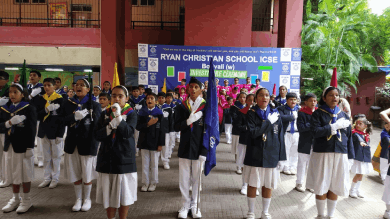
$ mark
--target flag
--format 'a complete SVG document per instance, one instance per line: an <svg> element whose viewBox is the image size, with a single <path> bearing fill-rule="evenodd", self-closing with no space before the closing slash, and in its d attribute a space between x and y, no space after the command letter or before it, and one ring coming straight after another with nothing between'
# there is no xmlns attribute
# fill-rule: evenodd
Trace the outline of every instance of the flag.
<svg viewBox="0 0 390 219"><path fill-rule="evenodd" d="M166 93L166 89L167 91L166 86L166 78L164 78L164 81L163 86L161 91L165 93Z"/></svg>
<svg viewBox="0 0 390 219"><path fill-rule="evenodd" d="M220 140L219 131L218 103L217 92L213 62L213 60L211 57L210 64L209 75L208 77L209 85L207 93L207 100L204 112L204 118L205 132L203 136L203 146L208 150L207 157L205 164L205 175L207 176L210 172L212 168L216 166L216 148L218 145Z"/></svg>
<svg viewBox="0 0 390 219"><path fill-rule="evenodd" d="M21 72L22 73L18 76L20 77L19 84L23 86L22 87L26 88L27 87L27 83L26 68L26 60L24 60L23 66Z"/></svg>
<svg viewBox="0 0 390 219"><path fill-rule="evenodd" d="M336 89L338 85L337 80L337 70L336 66L333 70L332 78L331 79L330 86L336 87Z"/></svg>
<svg viewBox="0 0 390 219"><path fill-rule="evenodd" d="M276 96L276 84L274 84L273 89L272 95Z"/></svg>
<svg viewBox="0 0 390 219"><path fill-rule="evenodd" d="M120 85L119 76L118 74L117 63L115 63L115 69L113 78L112 87L113 88Z"/></svg>

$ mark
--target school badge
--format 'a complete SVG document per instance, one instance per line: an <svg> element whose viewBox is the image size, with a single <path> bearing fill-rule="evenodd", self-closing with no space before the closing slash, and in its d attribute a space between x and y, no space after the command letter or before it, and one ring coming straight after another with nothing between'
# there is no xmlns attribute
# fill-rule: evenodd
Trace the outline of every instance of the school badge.
<svg viewBox="0 0 390 219"><path fill-rule="evenodd" d="M214 136L211 136L210 139L210 147L213 148L214 148L216 142L214 141L216 140Z"/></svg>
<svg viewBox="0 0 390 219"><path fill-rule="evenodd" d="M274 134L278 134L278 124L274 124L273 126L273 130Z"/></svg>

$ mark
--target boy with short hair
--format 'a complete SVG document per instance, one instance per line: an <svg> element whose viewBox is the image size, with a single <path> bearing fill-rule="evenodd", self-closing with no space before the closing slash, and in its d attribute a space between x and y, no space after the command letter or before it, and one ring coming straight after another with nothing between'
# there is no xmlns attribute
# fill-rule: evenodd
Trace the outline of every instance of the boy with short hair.
<svg viewBox="0 0 390 219"><path fill-rule="evenodd" d="M140 85L138 86L133 86L132 89L132 95L129 100L131 107L135 109L137 113L137 115L142 108L142 107L146 105L145 99L140 95L140 86L144 87L142 86L144 85ZM137 146L137 144L139 135L139 131L136 129L134 132L134 139ZM139 149L140 148L136 147L136 156L140 155L139 154Z"/></svg>
<svg viewBox="0 0 390 219"><path fill-rule="evenodd" d="M172 111L171 121L169 124L169 141L165 141L170 143L165 146L168 147L169 145L169 149L168 158L171 158L172 153L175 146L175 143L176 133L174 130L174 115L175 109L177 105L173 101L173 96L172 92L168 92L166 95L166 104L167 104L171 107ZM166 137L167 139L167 136Z"/></svg>
<svg viewBox="0 0 390 219"><path fill-rule="evenodd" d="M287 160L282 162L281 161L281 165L280 170L287 175L294 175L297 173L298 157L298 150L299 132L297 126L298 111L299 109L297 102L297 94L291 92L286 94L286 104L279 107L278 108L283 125L283 130L285 143L286 153Z"/></svg>
<svg viewBox="0 0 390 219"><path fill-rule="evenodd" d="M229 97L227 97L227 101L229 106L229 108L226 108L223 110L225 118L225 132L226 136L227 144L231 144L232 142L232 118L230 114L230 108L233 104L233 98Z"/></svg>
<svg viewBox="0 0 390 219"><path fill-rule="evenodd" d="M103 111L109 108L110 107L111 97L109 94L105 93L100 93L98 99L101 106L102 111Z"/></svg>
<svg viewBox="0 0 390 219"><path fill-rule="evenodd" d="M145 90L145 86L143 85L138 85L139 93L139 95L141 98L145 98L146 97Z"/></svg>
<svg viewBox="0 0 390 219"><path fill-rule="evenodd" d="M166 103L166 94L163 92L159 92L157 96L158 100L157 107L163 111L163 116L162 123L164 123L164 125L165 129L163 130L165 134L165 146L162 147L161 155L161 159L163 163L164 169L168 170L169 168L170 170L169 161L169 152L170 142L169 134L170 130L169 130L173 123L172 110L171 106Z"/></svg>
<svg viewBox="0 0 390 219"><path fill-rule="evenodd" d="M317 109L316 104L317 106L317 96L312 93L308 93L305 97L305 106L298 112L297 125L299 131L298 154L297 178L295 189L300 192L304 192L305 190L303 183L305 179L308 166L311 154L311 151L313 143L313 137L311 133L311 127L310 123L313 112ZM312 188L310 191L313 192Z"/></svg>
<svg viewBox="0 0 390 219"><path fill-rule="evenodd" d="M56 77L54 78L55 82L55 87L56 93L57 93L63 96L64 98L64 95L68 95L67 94L63 89L61 86L62 82L60 78L58 77Z"/></svg>
<svg viewBox="0 0 390 219"><path fill-rule="evenodd" d="M101 90L102 90L100 86L97 85L93 87L93 96L95 99L95 101L99 103L100 102L99 98L100 100L100 96L99 96L101 92Z"/></svg>
<svg viewBox="0 0 390 219"><path fill-rule="evenodd" d="M139 130L138 146L141 150L142 162L142 181L143 185L141 188L142 192L150 191L151 192L155 191L158 180L158 162L159 156L163 146L165 146L165 132L167 123L162 121L164 117L162 110L156 106L157 97L154 93L149 93L146 97L146 106L141 109L138 114L138 119L136 129ZM151 169L151 174L148 173Z"/></svg>

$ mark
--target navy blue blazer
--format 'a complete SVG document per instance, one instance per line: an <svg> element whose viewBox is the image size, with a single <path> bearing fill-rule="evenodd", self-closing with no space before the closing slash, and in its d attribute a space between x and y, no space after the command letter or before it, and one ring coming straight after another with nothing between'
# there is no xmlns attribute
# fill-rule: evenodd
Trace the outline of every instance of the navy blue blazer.
<svg viewBox="0 0 390 219"><path fill-rule="evenodd" d="M138 119L136 129L139 130L139 136L137 145L140 149L144 149L152 151L157 151L159 145L160 146L165 146L165 134L168 128L168 126L167 119L162 116L164 115L159 115L157 116L158 120L158 122L151 126L147 127L148 119L149 116L142 116L138 115Z"/></svg>
<svg viewBox="0 0 390 219"><path fill-rule="evenodd" d="M42 97L44 96L37 96L36 103L38 115L38 120L40 121L39 125L38 134L37 136L40 138L44 138L45 136L49 139L55 139L58 137L62 138L64 136L65 128L64 124L62 124L62 119L60 116L60 112L62 111L64 100L63 98L59 98L51 102L53 104L59 104L60 106L57 110L50 112L50 115L45 119L47 120L43 121L45 116L48 114L45 110L45 105L47 101Z"/></svg>
<svg viewBox="0 0 390 219"><path fill-rule="evenodd" d="M35 145L35 139L37 123L37 113L35 107L30 104L13 114L18 115L25 115L26 119L21 123L14 125L14 132L9 132L11 128L6 128L5 123L11 118L11 114L6 111L2 106L0 109L0 128L5 134L4 151L8 151L10 144L12 144L13 150L16 153L25 153L28 147L29 148L33 149ZM10 100L7 104L8 106L12 104Z"/></svg>
<svg viewBox="0 0 390 219"><path fill-rule="evenodd" d="M312 115L302 112L298 112L297 125L300 135L299 134L298 151L299 153L310 154L312 145L313 143L313 137L312 135L310 122Z"/></svg>
<svg viewBox="0 0 390 219"><path fill-rule="evenodd" d="M237 135L239 136L241 134L242 130L237 124L238 124L240 112L239 113L240 109L235 105L234 105L230 107L230 112L229 112L231 116L232 120L232 135Z"/></svg>
<svg viewBox="0 0 390 219"><path fill-rule="evenodd" d="M353 145L352 138L351 126L339 130L341 135L339 140L336 135L331 135L331 128L330 126L332 118L330 114L326 112L321 109L317 109L312 115L311 123L312 133L314 139L313 146L313 152L321 153L332 152L339 153L348 154L348 159L353 159L355 156ZM348 116L341 110L337 116L337 120L343 118L350 120Z"/></svg>
<svg viewBox="0 0 390 219"><path fill-rule="evenodd" d="M256 167L275 168L279 161L286 160L286 153L284 140L284 136L282 132L283 126L282 122L280 117L274 124L271 124L269 120L263 120L255 111L256 106L247 112L247 124L249 132L249 137L247 143L246 156L245 154L244 164L250 166Z"/></svg>
<svg viewBox="0 0 390 219"><path fill-rule="evenodd" d="M63 107L61 111L61 115L62 123L66 126L68 126L67 136L65 142L64 151L69 154L73 154L76 147L80 155L86 156L90 155L95 156L97 155L98 145L99 142L96 139L94 134L101 114L101 105L92 100L92 106L93 110L91 122L91 114L89 114L80 121L75 121L75 112L79 105L70 99L64 101L65 102ZM88 108L89 104L89 101L81 106L81 110Z"/></svg>
<svg viewBox="0 0 390 219"><path fill-rule="evenodd" d="M367 162L371 163L371 153L369 143L371 142L366 142L364 136L358 133L355 133L351 136L353 136L353 142L355 154L355 158L354 159L361 162ZM369 146L361 146L361 143L365 143Z"/></svg>
<svg viewBox="0 0 390 219"><path fill-rule="evenodd" d="M232 124L232 117L230 113L230 108L225 109L223 110L225 119L225 124Z"/></svg>
<svg viewBox="0 0 390 219"><path fill-rule="evenodd" d="M236 123L235 124L236 128L240 130L239 140L239 144L247 145L248 140L249 136L249 131L247 128L247 114L242 113L241 111L237 111L237 115L238 115L236 119Z"/></svg>
<svg viewBox="0 0 390 219"><path fill-rule="evenodd" d="M390 139L388 137L385 137L381 138L381 149L380 158L388 159L389 155L388 154L390 143ZM390 159L389 162L390 164Z"/></svg>
<svg viewBox="0 0 390 219"><path fill-rule="evenodd" d="M291 111L285 108L285 105L282 105L277 108L279 112L281 120L282 120L283 126L283 134L287 132L286 131L288 126L291 121L294 121L294 117L291 113ZM298 132L299 129L295 131Z"/></svg>
<svg viewBox="0 0 390 219"><path fill-rule="evenodd" d="M101 143L97 157L97 162L96 171L101 173L120 174L131 173L137 171L136 165L135 154L136 149L135 148L134 132L137 124L137 113L134 111L127 115L126 121L122 120L118 126L115 133L116 137L113 143L113 130L108 136L106 128L110 121L109 116L111 112L111 109L102 112L98 122L95 134L96 139L101 142Z"/></svg>
<svg viewBox="0 0 390 219"><path fill-rule="evenodd" d="M180 141L178 152L178 157L191 160L198 160L200 155L207 156L207 149L203 145L204 121L203 123L204 116L192 124L192 131L190 126L187 125L187 119L189 118L190 114L189 110L185 108L183 104L181 104L175 108L175 123L174 127L176 132L181 132Z"/></svg>

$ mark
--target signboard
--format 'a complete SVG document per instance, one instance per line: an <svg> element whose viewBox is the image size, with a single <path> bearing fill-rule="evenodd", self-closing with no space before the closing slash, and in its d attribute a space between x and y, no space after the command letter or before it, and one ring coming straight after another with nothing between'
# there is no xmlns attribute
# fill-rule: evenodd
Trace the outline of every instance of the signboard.
<svg viewBox="0 0 390 219"><path fill-rule="evenodd" d="M257 78L261 80L261 86L265 87L272 92L274 83L277 87L284 85L295 92L299 92L300 84L301 56L301 48L277 48L237 47L213 47L191 46L158 45L146 44L138 44L139 70L139 84L147 85L155 89L163 86L164 79L166 77L167 89L173 89L180 84L181 79L187 79L188 82L191 77L196 77L203 82L207 79L209 71L210 60L212 57L216 76L221 81L226 78L232 84L235 77L239 78L239 84L246 84L246 78L249 76L253 84Z"/></svg>
<svg viewBox="0 0 390 219"><path fill-rule="evenodd" d="M50 19L54 19L49 22L51 22L51 26L63 26L68 24L68 20L67 2L63 2L59 3L50 3L49 6L50 15Z"/></svg>

